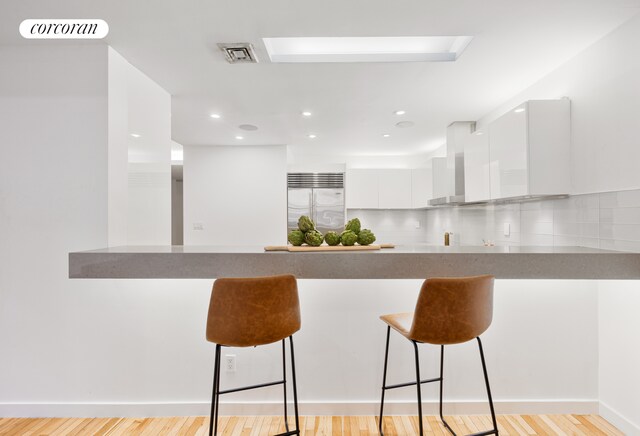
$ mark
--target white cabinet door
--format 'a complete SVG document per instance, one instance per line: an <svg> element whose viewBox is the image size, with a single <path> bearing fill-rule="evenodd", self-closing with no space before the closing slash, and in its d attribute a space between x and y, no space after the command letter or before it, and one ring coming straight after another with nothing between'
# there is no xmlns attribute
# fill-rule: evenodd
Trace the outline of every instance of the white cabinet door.
<svg viewBox="0 0 640 436"><path fill-rule="evenodd" d="M379 185L378 178L378 170L372 169L352 169L347 171L347 176L345 190L346 205L347 209L374 209L379 207L378 196Z"/></svg>
<svg viewBox="0 0 640 436"><path fill-rule="evenodd" d="M571 133L570 100L565 98L557 100L540 100L528 102L529 181L529 190L531 195L544 195L567 194L571 192Z"/></svg>
<svg viewBox="0 0 640 436"><path fill-rule="evenodd" d="M528 152L527 129L527 118L526 103L510 111L489 125L491 173L490 175L492 188L491 199L507 198L528 195L529 191L528 182Z"/></svg>
<svg viewBox="0 0 640 436"><path fill-rule="evenodd" d="M447 157L436 157L432 159L432 181L433 179L432 188L432 198L439 198L449 196L449 189L447 163Z"/></svg>
<svg viewBox="0 0 640 436"><path fill-rule="evenodd" d="M534 196L564 194L570 193L571 189L570 176L571 150L570 99L563 98L556 100L534 100L526 102L510 111L489 125L490 173L491 199L499 199L529 195Z"/></svg>
<svg viewBox="0 0 640 436"><path fill-rule="evenodd" d="M431 169L425 168L420 168L411 170L412 180L411 184L412 206L414 208L424 208L429 206L428 201L433 198L432 195L432 173Z"/></svg>
<svg viewBox="0 0 640 436"><path fill-rule="evenodd" d="M465 187L465 201L469 202L484 201L491 199L490 182L489 136L485 131L479 130L464 137L464 165Z"/></svg>
<svg viewBox="0 0 640 436"><path fill-rule="evenodd" d="M407 169L383 169L379 170L379 208L384 209L410 209L412 206L411 181L412 183L411 170Z"/></svg>

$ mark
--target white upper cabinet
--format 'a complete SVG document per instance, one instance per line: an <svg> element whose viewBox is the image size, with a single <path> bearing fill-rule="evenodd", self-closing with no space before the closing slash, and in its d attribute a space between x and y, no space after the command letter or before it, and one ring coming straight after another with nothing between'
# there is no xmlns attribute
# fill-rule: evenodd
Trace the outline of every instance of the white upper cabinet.
<svg viewBox="0 0 640 436"><path fill-rule="evenodd" d="M375 209L379 207L378 193L379 189L379 170L371 169L351 169L347 171L347 175L345 188L346 208L351 209Z"/></svg>
<svg viewBox="0 0 640 436"><path fill-rule="evenodd" d="M450 189L449 188L449 182L447 164L447 157L437 157L432 159L432 198L439 198L449 196Z"/></svg>
<svg viewBox="0 0 640 436"><path fill-rule="evenodd" d="M432 198L432 170L427 168L411 169L411 178L412 176L411 184L412 208L424 208L429 206L428 201Z"/></svg>
<svg viewBox="0 0 640 436"><path fill-rule="evenodd" d="M379 208L384 209L410 209L412 206L412 177L411 170L407 169L378 169L379 179Z"/></svg>
<svg viewBox="0 0 640 436"><path fill-rule="evenodd" d="M431 169L422 169L348 169L345 188L346 204L347 209L406 209L428 207L428 201L431 197Z"/></svg>
<svg viewBox="0 0 640 436"><path fill-rule="evenodd" d="M465 187L465 202L485 201L491 199L490 178L489 136L486 131L479 130L470 134L463 140L464 146L464 165Z"/></svg>
<svg viewBox="0 0 640 436"><path fill-rule="evenodd" d="M565 194L571 191L570 174L570 101L567 99L530 101L526 102L502 116L489 125L489 148L491 199L499 199L523 196ZM476 166L481 159L477 156L476 160L472 159L472 167Z"/></svg>

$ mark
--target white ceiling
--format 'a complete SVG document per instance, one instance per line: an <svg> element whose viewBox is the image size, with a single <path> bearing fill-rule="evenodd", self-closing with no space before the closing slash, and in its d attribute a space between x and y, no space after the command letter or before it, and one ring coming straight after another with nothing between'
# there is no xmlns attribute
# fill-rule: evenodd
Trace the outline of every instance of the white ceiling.
<svg viewBox="0 0 640 436"><path fill-rule="evenodd" d="M626 21L640 10L640 0L305 0L155 0L117 1L57 0L51 3L38 0L2 0L0 7L0 44L55 44L64 42L22 40L18 33L19 22L27 18L102 18L111 26L106 42L173 95L173 140L186 145L244 144L248 145L289 144L297 154L322 155L402 155L427 152L443 144L446 126L453 121L478 119ZM475 37L457 62L441 63L271 64L264 50L262 37L313 36L420 36L424 35L471 35ZM251 42L256 46L261 64L229 65L215 44L221 42ZM400 129L393 126L402 119L416 122L413 128ZM236 126L246 123L260 127L256 132L242 132ZM408 111L403 117L392 114L398 108ZM314 113L308 119L299 115L304 109ZM208 117L213 112L223 115L219 121ZM318 136L312 140L307 137L310 132ZM234 139L240 133L245 140Z"/></svg>

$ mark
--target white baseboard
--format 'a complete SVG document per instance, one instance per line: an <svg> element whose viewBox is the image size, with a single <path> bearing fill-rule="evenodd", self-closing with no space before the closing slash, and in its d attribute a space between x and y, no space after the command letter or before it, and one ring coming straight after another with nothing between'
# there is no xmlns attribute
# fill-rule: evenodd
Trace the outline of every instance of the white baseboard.
<svg viewBox="0 0 640 436"><path fill-rule="evenodd" d="M12 403L0 403L0 417L148 417L171 416L208 416L210 409L210 403L191 403ZM494 401L497 414L589 414L598 413L602 406L597 400L520 400L516 401ZM379 402L300 402L300 415L314 415L318 416L337 415L349 416L356 415L377 415L379 411ZM282 404L275 402L263 403L241 402L226 402L221 404L220 415L278 415L282 413ZM445 402L445 413L458 415L489 414L488 403L481 401L459 401L457 402ZM385 402L385 414L394 415L411 415L416 413L416 402ZM432 401L423 402L423 413L428 414L437 414L439 403ZM290 402L290 413L294 412Z"/></svg>
<svg viewBox="0 0 640 436"><path fill-rule="evenodd" d="M626 435L633 436L640 436L640 427L632 422L604 403L600 402L599 409L599 415L604 418L621 431Z"/></svg>

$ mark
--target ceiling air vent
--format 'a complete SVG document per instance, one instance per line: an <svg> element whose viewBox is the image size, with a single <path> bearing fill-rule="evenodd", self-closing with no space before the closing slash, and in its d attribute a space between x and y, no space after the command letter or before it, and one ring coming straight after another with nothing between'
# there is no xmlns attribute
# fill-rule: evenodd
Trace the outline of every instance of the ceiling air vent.
<svg viewBox="0 0 640 436"><path fill-rule="evenodd" d="M219 43L218 46L225 54L227 61L232 64L241 63L257 63L258 61L254 50L252 44L248 43Z"/></svg>

